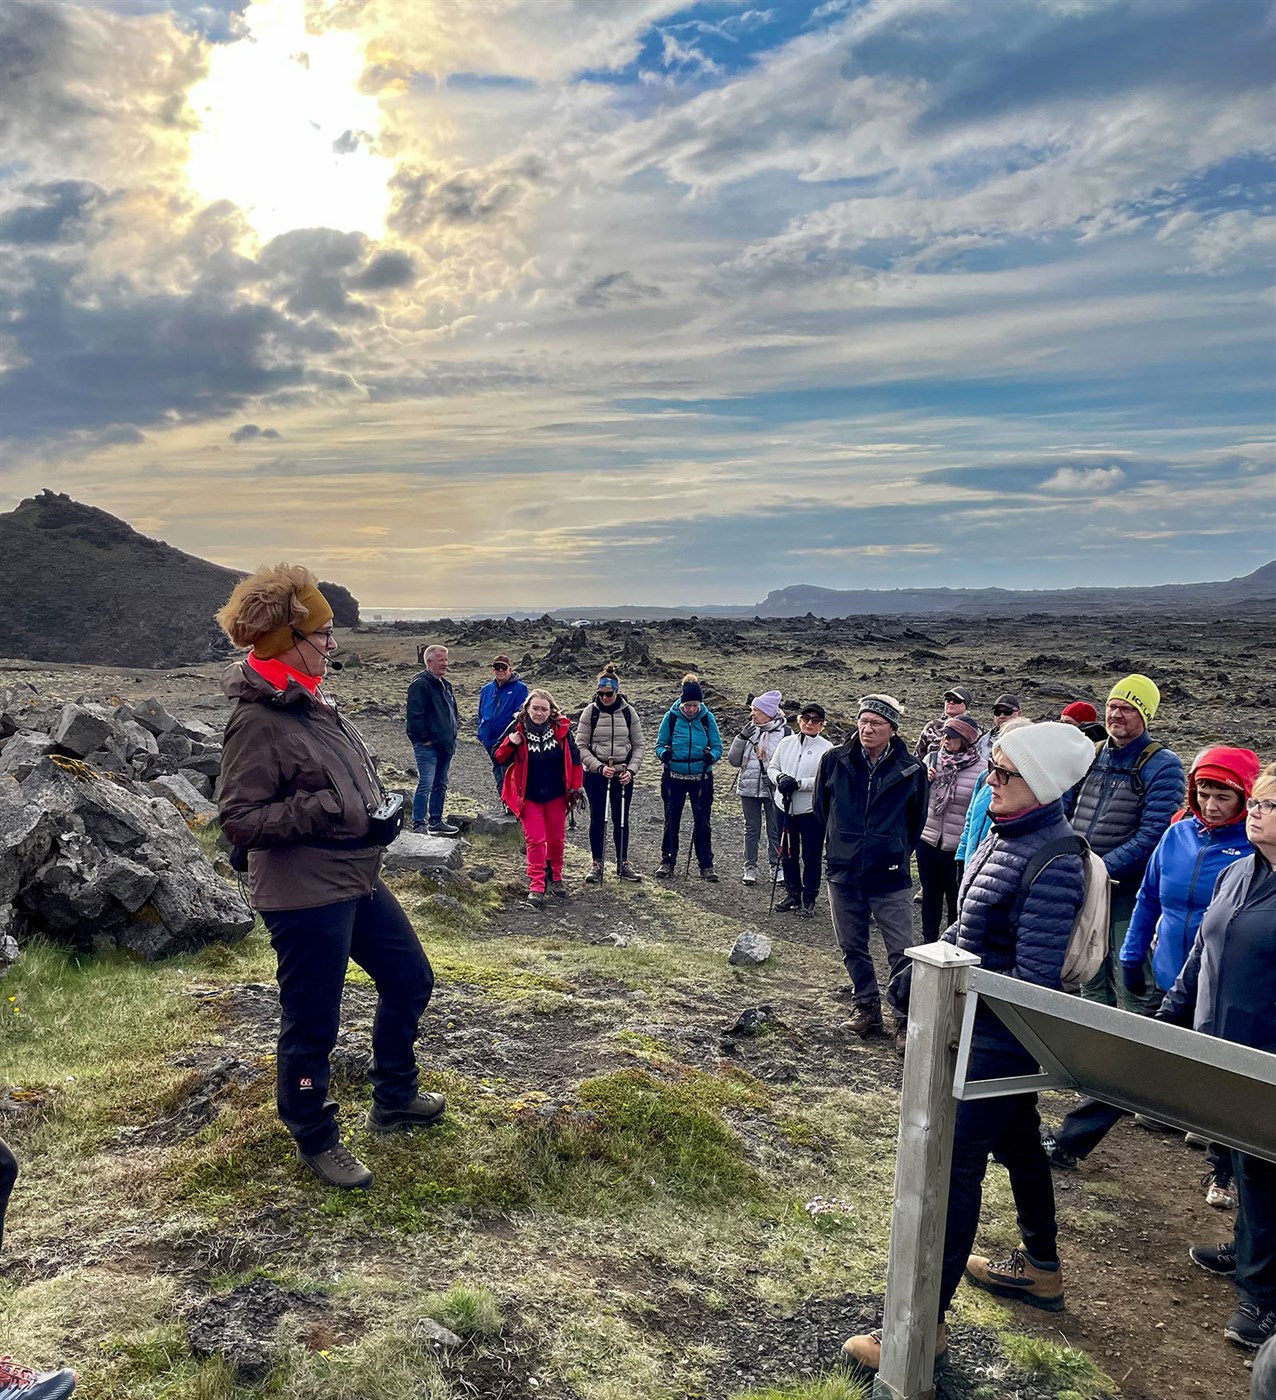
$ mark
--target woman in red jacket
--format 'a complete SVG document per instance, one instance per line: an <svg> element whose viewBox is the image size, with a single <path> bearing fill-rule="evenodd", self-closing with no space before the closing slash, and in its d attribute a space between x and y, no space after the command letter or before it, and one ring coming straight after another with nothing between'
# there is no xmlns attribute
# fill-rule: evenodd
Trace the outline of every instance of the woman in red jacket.
<svg viewBox="0 0 1276 1400"><path fill-rule="evenodd" d="M568 806L577 803L583 789L583 769L570 719L559 711L549 691L533 689L495 751L495 761L508 765L502 789L502 800L520 820L524 829L529 887L528 904L539 910L544 908L548 873L548 891L561 898L566 894L562 876Z"/></svg>

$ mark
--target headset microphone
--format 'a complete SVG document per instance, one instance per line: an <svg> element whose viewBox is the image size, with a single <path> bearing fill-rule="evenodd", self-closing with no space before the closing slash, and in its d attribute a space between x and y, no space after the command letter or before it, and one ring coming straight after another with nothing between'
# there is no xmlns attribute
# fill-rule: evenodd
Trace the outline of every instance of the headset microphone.
<svg viewBox="0 0 1276 1400"><path fill-rule="evenodd" d="M328 660L328 669L335 672L339 672L343 670L344 666L342 662L334 658Z"/></svg>

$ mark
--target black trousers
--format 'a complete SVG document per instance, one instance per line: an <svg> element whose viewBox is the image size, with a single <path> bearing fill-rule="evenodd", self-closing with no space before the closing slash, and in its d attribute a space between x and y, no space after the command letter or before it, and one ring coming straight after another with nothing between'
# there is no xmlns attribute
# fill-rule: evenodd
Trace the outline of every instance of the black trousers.
<svg viewBox="0 0 1276 1400"><path fill-rule="evenodd" d="M998 1098L962 1101L957 1104L953 1157L941 1274L940 1320L950 1304L962 1277L976 1237L982 1200L982 1186L990 1155L1008 1170L1023 1246L1039 1265L1057 1262L1057 1227L1051 1170L1040 1140L1036 1094L1024 1094ZM974 1049L970 1077L985 1078L1028 1072L1034 1067L1008 1062L1002 1054Z"/></svg>
<svg viewBox="0 0 1276 1400"><path fill-rule="evenodd" d="M1235 1228L1236 1262L1235 1284L1242 1298L1265 1309L1276 1308L1276 1164L1247 1154L1232 1151L1232 1169L1238 1191L1238 1208Z"/></svg>
<svg viewBox="0 0 1276 1400"><path fill-rule="evenodd" d="M615 778L609 780L600 773L585 771L584 786L588 798L590 811L589 840L592 859L600 861L604 858L605 824L610 817L613 843L618 863L627 859L629 842L628 815L633 793L633 781L623 784Z"/></svg>
<svg viewBox="0 0 1276 1400"><path fill-rule="evenodd" d="M919 840L916 849L917 866L922 895L922 942L935 942L947 927L956 920L959 886L958 865L955 852L947 852ZM947 907L947 922L944 921L945 903Z"/></svg>
<svg viewBox="0 0 1276 1400"><path fill-rule="evenodd" d="M713 866L712 838L710 816L713 799L713 776L711 772L698 781L681 781L672 777L666 767L661 778L661 793L664 809L664 824L662 836L662 862L672 868L677 867L681 818L684 806L690 802L693 819L693 844L697 862L702 870Z"/></svg>
<svg viewBox="0 0 1276 1400"><path fill-rule="evenodd" d="M373 1064L369 1075L377 1103L388 1108L403 1107L416 1097L419 1079L414 1049L421 1017L430 999L434 981L431 966L405 913L380 881L369 896L310 909L262 912L277 958L281 1016L277 1061L277 1102L279 1114L303 1153L311 1155L328 1150L338 1141L337 1105L329 1096L329 1058L339 1031L341 1000L348 963L352 958L373 980L379 996L372 1031Z"/></svg>
<svg viewBox="0 0 1276 1400"><path fill-rule="evenodd" d="M4 1223L8 1204L18 1173L17 1159L4 1141L0 1138L0 1247L3 1243Z"/></svg>
<svg viewBox="0 0 1276 1400"><path fill-rule="evenodd" d="M784 885L791 896L801 897L804 906L813 906L820 886L824 828L813 812L800 814L784 813L781 817L781 846Z"/></svg>

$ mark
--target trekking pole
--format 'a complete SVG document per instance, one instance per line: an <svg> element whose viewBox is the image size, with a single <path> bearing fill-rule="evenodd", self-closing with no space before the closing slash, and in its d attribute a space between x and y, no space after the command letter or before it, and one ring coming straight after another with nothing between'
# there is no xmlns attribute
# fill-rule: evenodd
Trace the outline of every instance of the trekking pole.
<svg viewBox="0 0 1276 1400"><path fill-rule="evenodd" d="M789 801L786 795L781 813L781 829L777 852L778 858L773 876L770 896L769 913L774 913L775 895L781 868L785 857L788 852L788 844L789 828L788 823Z"/></svg>

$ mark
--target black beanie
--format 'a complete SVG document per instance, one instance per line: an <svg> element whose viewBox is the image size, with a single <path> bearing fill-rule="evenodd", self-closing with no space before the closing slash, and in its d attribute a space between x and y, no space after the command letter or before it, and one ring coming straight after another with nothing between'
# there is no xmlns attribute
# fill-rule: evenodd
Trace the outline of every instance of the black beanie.
<svg viewBox="0 0 1276 1400"><path fill-rule="evenodd" d="M686 702L692 701L703 702L702 688L697 680L689 679L683 682L681 694L681 701Z"/></svg>

